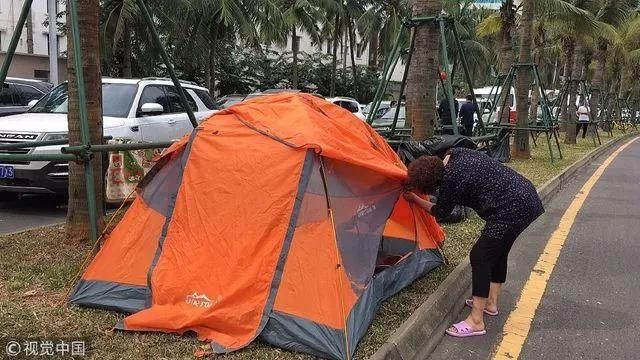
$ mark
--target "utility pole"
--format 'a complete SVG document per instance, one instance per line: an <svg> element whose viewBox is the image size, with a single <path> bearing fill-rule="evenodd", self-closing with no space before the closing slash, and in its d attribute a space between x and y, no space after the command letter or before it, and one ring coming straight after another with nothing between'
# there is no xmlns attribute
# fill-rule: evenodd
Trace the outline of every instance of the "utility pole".
<svg viewBox="0 0 640 360"><path fill-rule="evenodd" d="M57 0L48 0L49 28L49 81L54 84L54 86L58 84L58 50L57 27L57 5L56 7Z"/></svg>

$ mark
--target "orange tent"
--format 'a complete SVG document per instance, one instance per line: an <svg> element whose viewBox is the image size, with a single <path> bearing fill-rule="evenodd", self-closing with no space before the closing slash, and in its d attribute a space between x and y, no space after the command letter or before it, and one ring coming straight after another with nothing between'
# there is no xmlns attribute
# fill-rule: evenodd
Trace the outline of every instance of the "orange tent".
<svg viewBox="0 0 640 360"><path fill-rule="evenodd" d="M311 95L284 94L258 98L217 113L167 151L139 186L138 197L87 269L70 299L75 304L130 313L116 328L135 331L194 332L220 354L242 348L258 336L277 346L329 358L348 359L370 324L380 303L444 261L438 249L445 236L432 217L404 201L400 195L407 170L393 151L375 131L347 111Z"/></svg>

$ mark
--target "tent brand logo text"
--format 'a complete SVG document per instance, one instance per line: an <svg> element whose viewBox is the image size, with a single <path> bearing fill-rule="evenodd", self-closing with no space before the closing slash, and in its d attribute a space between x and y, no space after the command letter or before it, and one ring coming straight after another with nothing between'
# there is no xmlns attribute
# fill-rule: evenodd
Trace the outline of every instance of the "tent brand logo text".
<svg viewBox="0 0 640 360"><path fill-rule="evenodd" d="M360 218L361 218L370 214L376 210L376 206L375 205L365 206L364 204L360 204L357 211L357 217Z"/></svg>
<svg viewBox="0 0 640 360"><path fill-rule="evenodd" d="M189 295L186 296L185 302L190 305L197 307L205 308L209 308L215 304L215 302L208 298L205 294L199 295L197 294L199 293L194 292L193 294Z"/></svg>

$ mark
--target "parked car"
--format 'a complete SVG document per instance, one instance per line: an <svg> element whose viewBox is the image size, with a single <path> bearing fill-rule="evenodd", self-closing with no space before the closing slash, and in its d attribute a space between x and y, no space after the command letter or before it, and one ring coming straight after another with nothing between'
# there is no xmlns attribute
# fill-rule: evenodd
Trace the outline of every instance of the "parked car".
<svg viewBox="0 0 640 360"><path fill-rule="evenodd" d="M175 140L191 131L192 127L176 89L170 80L157 78L133 79L123 79L103 78L102 83L103 119L104 135L147 142ZM67 139L68 134L68 125L67 120L68 98L67 84L63 83L52 90L25 113L0 118L0 144L4 143ZM40 193L62 195L67 194L68 172L68 165L64 162L32 161L13 161L0 163L0 196L2 192L25 193ZM214 113L215 105L207 89L185 81L183 85L190 106L199 121ZM0 150L0 153L33 154L55 154L60 152L60 146L47 146L33 149L28 148L9 150Z"/></svg>
<svg viewBox="0 0 640 360"><path fill-rule="evenodd" d="M32 101L37 100L50 91L53 85L47 82L36 80L8 77L7 76L0 94L0 116L6 116L23 113L29 109L29 105Z"/></svg>
<svg viewBox="0 0 640 360"><path fill-rule="evenodd" d="M243 94L230 94L222 97L217 100L216 104L217 108L222 109L227 108L237 103L241 102L245 99L247 95Z"/></svg>
<svg viewBox="0 0 640 360"><path fill-rule="evenodd" d="M360 108L360 105L357 100L347 97L335 97L333 98L329 98L326 100L351 112L357 117L362 120L366 119Z"/></svg>
<svg viewBox="0 0 640 360"><path fill-rule="evenodd" d="M263 96L272 95L289 92L294 93L298 93L302 91L295 89L267 89L267 90L255 92L247 95L244 99L243 101L249 100L258 97Z"/></svg>
<svg viewBox="0 0 640 360"><path fill-rule="evenodd" d="M380 118L381 117L387 113L391 107L391 101L381 101L375 116L374 119ZM368 103L362 111L366 118L368 116L372 109L373 105L373 103Z"/></svg>
<svg viewBox="0 0 640 360"><path fill-rule="evenodd" d="M375 129L380 130L390 130L392 126L396 111L397 107L393 107L388 110L384 115L378 118L373 120L372 125ZM402 129L405 127L406 115L406 106L401 104L396 125L396 129Z"/></svg>

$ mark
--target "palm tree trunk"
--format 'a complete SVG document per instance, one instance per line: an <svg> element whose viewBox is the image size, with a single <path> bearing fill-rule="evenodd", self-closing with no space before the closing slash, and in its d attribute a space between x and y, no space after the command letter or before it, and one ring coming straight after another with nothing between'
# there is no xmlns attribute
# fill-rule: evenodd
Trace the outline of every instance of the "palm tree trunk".
<svg viewBox="0 0 640 360"><path fill-rule="evenodd" d="M511 66L514 62L512 32L512 28L515 21L515 14L513 0L508 0L502 5L501 9L502 27L500 33L500 64L501 62L500 74L506 75L509 71ZM508 123L509 119L510 107L509 109L510 102L507 100L505 108L501 108L499 114L500 123ZM506 87L502 89L498 102L500 107L505 102L505 98L509 96L511 89Z"/></svg>
<svg viewBox="0 0 640 360"><path fill-rule="evenodd" d="M216 52L218 40L218 35L217 26L214 24L212 24L210 29L211 33L211 38L208 57L207 69L209 76L208 88L212 97L216 99L217 95L216 90L216 78L215 74L216 66L215 62L216 60Z"/></svg>
<svg viewBox="0 0 640 360"><path fill-rule="evenodd" d="M292 35L292 57L293 55L292 64L292 76L291 81L293 90L298 88L298 69L297 67L298 59L299 43L297 37L297 30L295 26L293 26L291 31Z"/></svg>
<svg viewBox="0 0 640 360"><path fill-rule="evenodd" d="M33 28L33 16L32 11L29 11L28 16L26 21L27 33L27 52L28 54L32 54L34 53L34 49Z"/></svg>
<svg viewBox="0 0 640 360"><path fill-rule="evenodd" d="M563 98L560 107L561 114L560 115L560 129L562 132L566 132L567 122L569 121L569 117L568 98L570 93L570 89L569 85L572 80L573 73L575 42L569 39L565 39L563 43L565 51L565 62L563 70L564 83L568 85L565 87L567 94L563 94Z"/></svg>
<svg viewBox="0 0 640 360"><path fill-rule="evenodd" d="M378 33L374 33L373 35L372 33L369 43L369 47L368 66L371 68L376 69L378 66L378 51L379 35Z"/></svg>
<svg viewBox="0 0 640 360"><path fill-rule="evenodd" d="M577 96L578 80L580 79L582 64L582 48L581 43L574 40L575 47L573 59L572 80L569 85L569 102L567 110L568 120L566 125L565 142L567 144L576 144L577 109L576 104Z"/></svg>
<svg viewBox="0 0 640 360"><path fill-rule="evenodd" d="M439 54L440 48L438 31L435 24L431 22L418 24L415 28L415 50L410 64L405 65L410 67L407 80L406 111L407 117L405 126L412 127L412 140L423 140L433 135L436 105L435 90L439 82L438 75ZM412 12L413 16L428 14L433 15L440 13L442 5L440 0L414 0Z"/></svg>
<svg viewBox="0 0 640 360"><path fill-rule="evenodd" d="M351 19L347 17L347 22L350 47L350 54L351 66L353 75L354 97L359 101L359 86L357 66L356 66L354 50L356 46L355 35L352 26Z"/></svg>
<svg viewBox="0 0 640 360"><path fill-rule="evenodd" d="M525 128L529 126L528 116L529 108L528 102L532 71L530 67L520 67L517 72L516 89L517 105L517 126L521 128ZM524 0L522 4L523 8L521 23L521 43L519 57L519 63L530 63L533 41L532 33L533 29L534 0ZM515 139L512 149L512 157L518 159L526 159L530 158L529 132L525 130L518 130L515 135Z"/></svg>
<svg viewBox="0 0 640 360"><path fill-rule="evenodd" d="M123 50L122 73L123 78L132 78L131 49L131 40L130 27L127 21L125 24L123 36Z"/></svg>
<svg viewBox="0 0 640 360"><path fill-rule="evenodd" d="M336 15L334 27L333 44L332 42L333 47L332 52L332 69L331 78L330 93L330 97L334 97L336 88L337 68L337 59L338 39L340 28L340 20L338 15Z"/></svg>
<svg viewBox="0 0 640 360"><path fill-rule="evenodd" d="M592 92L590 102L590 107L593 113L598 117L596 121L599 121L601 112L599 110L600 103L603 90L604 86L604 76L606 61L607 52L608 46L607 42L602 39L598 39L597 52L596 69L592 83Z"/></svg>
<svg viewBox="0 0 640 360"><path fill-rule="evenodd" d="M347 54L348 40L347 27L343 27L341 35L341 52L342 74L342 83L343 91L346 91L347 85L347 68L346 70L347 62Z"/></svg>
<svg viewBox="0 0 640 360"><path fill-rule="evenodd" d="M103 132L101 101L101 78L99 36L98 26L99 22L99 0L94 0L78 1L78 18L81 43L84 77L86 88L88 116L91 144L102 144ZM69 194L67 218L67 233L70 240L85 240L89 238L90 228L88 217L88 206L86 188L84 177L83 164L69 162ZM77 82L73 58L74 52L71 35L67 37L68 59L67 64L69 81L68 83L69 95L68 117L69 145L81 145L81 140ZM98 215L98 232L101 232L104 224L103 219L104 199L103 186L102 153L95 153L91 163L94 173L94 184L96 191L96 200Z"/></svg>

